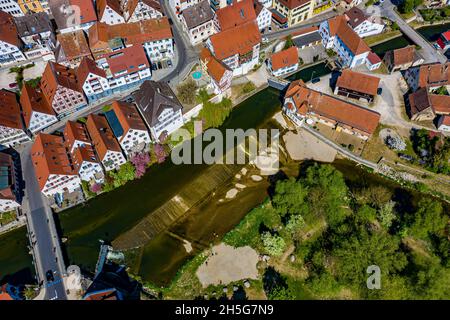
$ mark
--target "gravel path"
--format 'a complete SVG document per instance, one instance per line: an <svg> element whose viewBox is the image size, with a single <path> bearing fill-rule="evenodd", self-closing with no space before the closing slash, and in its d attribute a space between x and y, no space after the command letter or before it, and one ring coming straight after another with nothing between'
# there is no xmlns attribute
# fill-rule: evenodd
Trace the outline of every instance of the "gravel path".
<svg viewBox="0 0 450 320"><path fill-rule="evenodd" d="M259 256L257 252L249 246L237 248L232 247L222 243L219 245L212 248L212 254L198 269L196 274L203 287L207 287L210 285L226 285L232 282L247 279L258 279L258 274L257 265Z"/></svg>

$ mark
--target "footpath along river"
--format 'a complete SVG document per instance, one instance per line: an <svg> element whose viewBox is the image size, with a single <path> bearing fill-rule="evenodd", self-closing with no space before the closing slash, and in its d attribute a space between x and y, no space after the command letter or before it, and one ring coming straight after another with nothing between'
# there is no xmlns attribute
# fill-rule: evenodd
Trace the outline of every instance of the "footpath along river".
<svg viewBox="0 0 450 320"><path fill-rule="evenodd" d="M161 165L152 167L142 179L131 182L124 187L90 201L85 205L63 212L57 217L63 235L69 239L65 246L67 264L77 264L87 271L92 271L95 265L101 240L111 241L130 229L146 216L164 203L206 170L208 165L192 165L174 166L170 160ZM212 205L198 208L192 215L151 241L140 250L136 250L132 267L133 272L138 273L146 280L162 285L170 281L182 264L199 249L209 244L213 237L219 237L231 229L253 207L259 204L266 195L266 185L262 184L260 189L251 189L243 193L237 202L225 210L224 206ZM28 284L34 272L27 247L26 228L21 228L0 237L0 283L13 278ZM257 128L265 125L281 105L279 91L268 88L247 99L235 108L222 127L228 128ZM301 79L309 82L312 77L318 77L331 72L323 63L302 70L293 76L290 80ZM410 42L402 36L378 45L373 48L381 57L388 48L401 47ZM422 33L430 28L434 30L427 33L426 37L432 39L439 33L448 29L449 25L442 25L438 27L424 27L418 31ZM193 244L194 250L188 253L182 245L181 239L189 239ZM210 219L208 212L214 211L214 219Z"/></svg>

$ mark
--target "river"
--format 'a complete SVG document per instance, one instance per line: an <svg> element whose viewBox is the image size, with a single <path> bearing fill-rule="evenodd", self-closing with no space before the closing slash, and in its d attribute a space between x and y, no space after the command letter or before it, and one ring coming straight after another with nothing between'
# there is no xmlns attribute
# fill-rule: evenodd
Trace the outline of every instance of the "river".
<svg viewBox="0 0 450 320"><path fill-rule="evenodd" d="M204 172L208 166L204 165L188 165L176 166L167 160L164 164L152 167L142 179L131 182L124 187L98 197L81 206L68 210L55 217L62 235L68 238L64 248L66 262L80 265L86 271L92 271L98 255L100 240L111 241L131 228L143 218L175 195L185 186ZM234 227L249 210L260 203L266 196L267 184L262 183L259 187L249 188L242 193L237 201L226 206L211 203L200 205L185 219L154 239L142 248L129 253L132 271L138 273L146 280L163 285L170 281L183 263L198 250L214 241L214 233L219 237ZM257 128L268 123L273 114L280 109L281 104L278 90L268 88L251 97L236 107L224 124L224 128ZM13 274L29 283L33 273L30 256L27 249L26 228L21 228L0 237L0 281L6 281L8 276ZM306 81L326 74L331 71L322 63L303 70L292 76L290 80L302 79ZM372 48L381 56L390 48L402 47L410 42L405 37L399 37ZM433 32L426 32L428 37L434 37L449 26L421 28L421 33L429 28L433 28ZM184 248L180 239L186 239L193 244L194 252L188 253ZM347 175L356 170L347 170Z"/></svg>

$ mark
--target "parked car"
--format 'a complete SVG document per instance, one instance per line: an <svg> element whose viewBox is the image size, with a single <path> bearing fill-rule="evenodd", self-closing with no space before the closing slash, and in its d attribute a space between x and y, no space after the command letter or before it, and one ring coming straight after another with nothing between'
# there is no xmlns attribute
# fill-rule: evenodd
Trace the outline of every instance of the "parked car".
<svg viewBox="0 0 450 320"><path fill-rule="evenodd" d="M398 154L399 158L400 158L404 160L406 160L412 162L414 161L414 157L413 157L410 155L405 154L401 153Z"/></svg>
<svg viewBox="0 0 450 320"><path fill-rule="evenodd" d="M16 88L17 87L17 83L10 83L9 86L9 88Z"/></svg>
<svg viewBox="0 0 450 320"><path fill-rule="evenodd" d="M320 78L318 77L314 78L310 81L313 83L313 84L319 82L320 82Z"/></svg>
<svg viewBox="0 0 450 320"><path fill-rule="evenodd" d="M381 95L383 91L383 89L382 88L378 88L377 91L377 95Z"/></svg>
<svg viewBox="0 0 450 320"><path fill-rule="evenodd" d="M48 282L53 282L54 280L54 275L52 271L53 270L48 270L46 273L46 278Z"/></svg>

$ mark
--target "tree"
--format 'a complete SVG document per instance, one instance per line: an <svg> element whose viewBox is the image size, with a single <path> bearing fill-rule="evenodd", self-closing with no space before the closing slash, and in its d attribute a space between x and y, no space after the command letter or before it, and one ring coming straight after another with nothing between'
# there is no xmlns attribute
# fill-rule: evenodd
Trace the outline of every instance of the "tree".
<svg viewBox="0 0 450 320"><path fill-rule="evenodd" d="M136 154L132 157L131 161L135 168L135 172L136 178L140 178L145 174L147 167L151 160L150 157L149 153L145 152L144 152Z"/></svg>
<svg viewBox="0 0 450 320"><path fill-rule="evenodd" d="M212 96L209 94L205 88L201 88L203 89L200 89L197 95L197 99L196 97L198 103L204 103L208 101Z"/></svg>
<svg viewBox="0 0 450 320"><path fill-rule="evenodd" d="M263 243L264 248L267 252L269 255L276 256L281 256L283 253L286 245L284 239L278 235L277 234L273 235L269 232L265 232L261 235L261 239Z"/></svg>
<svg viewBox="0 0 450 320"><path fill-rule="evenodd" d="M271 300L290 300L294 298L292 291L289 288L285 277L283 276L277 271L272 267L268 267L265 271L263 277L263 288L265 292L268 299Z"/></svg>
<svg viewBox="0 0 450 320"><path fill-rule="evenodd" d="M212 127L216 128L222 125L231 112L232 108L232 103L230 99L225 98L219 103L213 103L209 101L205 102L201 111L200 112L199 116L204 122L205 127L208 128Z"/></svg>
<svg viewBox="0 0 450 320"><path fill-rule="evenodd" d="M383 276L400 271L406 266L407 262L405 254L400 251L398 239L383 232L378 232L370 233L364 229L358 229L359 233L354 233L347 239L343 239L341 245L334 250L333 254L337 259L338 274L339 278L351 285L365 287L366 285L367 275L366 271L368 266L377 265L381 270Z"/></svg>
<svg viewBox="0 0 450 320"><path fill-rule="evenodd" d="M393 222L396 218L395 211L394 212L395 202L393 201L387 201L377 212L379 222L380 220L381 225L387 229L391 226Z"/></svg>
<svg viewBox="0 0 450 320"><path fill-rule="evenodd" d="M111 171L109 174L110 176L113 180L113 184L115 188L117 188L124 185L125 184L129 181L131 181L135 179L135 169L133 165L129 162L127 162L120 167L118 171Z"/></svg>
<svg viewBox="0 0 450 320"><path fill-rule="evenodd" d="M286 228L289 232L294 233L296 232L305 225L305 222L302 216L298 214L295 214L290 216L286 225Z"/></svg>
<svg viewBox="0 0 450 320"><path fill-rule="evenodd" d="M286 38L285 44L283 50L289 49L290 48L294 46L294 41L293 43L292 35L288 35Z"/></svg>
<svg viewBox="0 0 450 320"><path fill-rule="evenodd" d="M167 155L166 150L165 150L163 145L159 144L155 144L153 147L153 151L156 158L156 161L160 164L164 162L165 162Z"/></svg>
<svg viewBox="0 0 450 320"><path fill-rule="evenodd" d="M98 183L94 183L91 187L92 188L90 188L92 192L97 194L101 192L102 190L102 185Z"/></svg>
<svg viewBox="0 0 450 320"><path fill-rule="evenodd" d="M408 231L409 235L419 238L424 239L428 238L432 234L438 235L442 235L448 222L448 217L442 214L443 210L441 203L428 198L427 198L420 201L418 205L418 208L415 213L408 215L406 222L408 226Z"/></svg>
<svg viewBox="0 0 450 320"><path fill-rule="evenodd" d="M400 6L399 7L400 12L404 14L407 13L411 13L413 11L414 7L415 0L404 0Z"/></svg>
<svg viewBox="0 0 450 320"><path fill-rule="evenodd" d="M310 204L310 208L314 211L316 216L322 216L326 218L328 224L333 227L339 224L345 219L347 212L345 208L348 204L348 189L345 183L342 173L330 165L318 165L316 164L308 168L306 172L305 182L310 190L308 197Z"/></svg>
<svg viewBox="0 0 450 320"><path fill-rule="evenodd" d="M272 204L276 211L282 216L289 214L301 214L308 211L309 206L306 201L306 198L308 194L308 189L304 187L301 183L296 181L294 178L287 179L289 180L278 181L275 188L275 193L272 199Z"/></svg>
<svg viewBox="0 0 450 320"><path fill-rule="evenodd" d="M178 97L182 103L190 104L194 104L196 101L196 95L197 85L195 81L191 79L190 79L185 82L179 85L177 88Z"/></svg>

